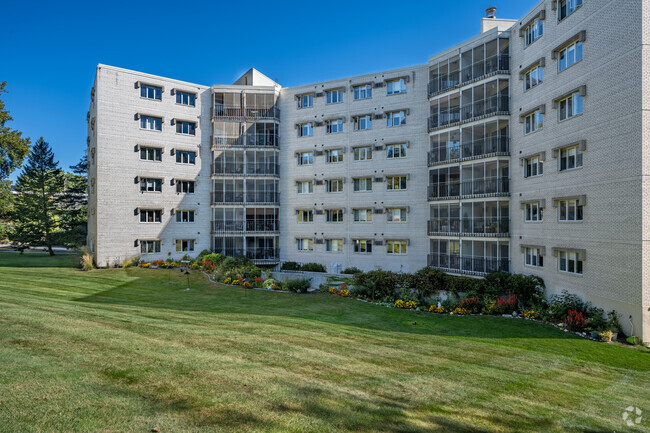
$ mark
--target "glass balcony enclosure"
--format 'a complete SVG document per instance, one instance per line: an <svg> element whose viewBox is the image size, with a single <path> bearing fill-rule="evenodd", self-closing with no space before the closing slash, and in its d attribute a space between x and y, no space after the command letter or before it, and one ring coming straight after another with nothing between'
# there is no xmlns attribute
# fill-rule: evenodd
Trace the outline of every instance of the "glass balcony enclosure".
<svg viewBox="0 0 650 433"><path fill-rule="evenodd" d="M255 146L264 147L276 147L279 145L278 134L279 125L273 121L258 120L245 122L235 121L214 121L214 140L213 147L229 147L233 146L238 147L251 147Z"/></svg>
<svg viewBox="0 0 650 433"><path fill-rule="evenodd" d="M500 119L492 121L473 125L446 132L430 135L430 151L428 155L428 166L459 160L475 159L480 157L493 156L509 156L509 121Z"/></svg>
<svg viewBox="0 0 650 433"><path fill-rule="evenodd" d="M505 240L481 240L463 239L459 240L449 239L430 239L430 253L428 257L428 266L442 269L451 272L477 275L481 275L499 270L510 272L509 253L509 242Z"/></svg>
<svg viewBox="0 0 650 433"><path fill-rule="evenodd" d="M279 176L278 152L271 150L230 150L220 149L214 151L214 162L212 168L212 175L227 175L272 176Z"/></svg>
<svg viewBox="0 0 650 433"><path fill-rule="evenodd" d="M491 201L477 201L457 203L430 204L430 219L428 223L428 235L452 235L498 237L509 237L509 202L505 200L493 200Z"/></svg>
<svg viewBox="0 0 650 433"><path fill-rule="evenodd" d="M462 165L429 170L429 181L428 194L429 200L441 200L453 198L462 198L486 196L509 196L509 160L497 160L463 164Z"/></svg>

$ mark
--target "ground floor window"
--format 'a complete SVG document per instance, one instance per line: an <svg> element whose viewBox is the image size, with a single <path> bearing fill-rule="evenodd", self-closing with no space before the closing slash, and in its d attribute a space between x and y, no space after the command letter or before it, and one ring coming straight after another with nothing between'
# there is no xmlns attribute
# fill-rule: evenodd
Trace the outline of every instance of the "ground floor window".
<svg viewBox="0 0 650 433"><path fill-rule="evenodd" d="M195 241L193 240L176 240L176 251L179 252L189 252L194 251L194 245Z"/></svg>

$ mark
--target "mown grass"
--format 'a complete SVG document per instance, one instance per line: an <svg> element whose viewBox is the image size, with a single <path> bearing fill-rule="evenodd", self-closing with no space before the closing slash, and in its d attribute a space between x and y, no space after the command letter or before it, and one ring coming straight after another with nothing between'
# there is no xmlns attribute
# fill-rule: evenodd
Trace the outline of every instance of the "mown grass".
<svg viewBox="0 0 650 433"><path fill-rule="evenodd" d="M157 426L164 432L246 431L273 432L476 432L648 431L650 424L650 353L644 349L628 348L588 341L537 323L504 318L439 316L385 308L326 294L299 295L217 286L195 271L191 276L191 290L186 292L187 278L178 271L125 269L84 272L71 268L76 258L0 253L0 432L146 432ZM642 408L646 414L641 424L628 429L620 415L630 405Z"/></svg>

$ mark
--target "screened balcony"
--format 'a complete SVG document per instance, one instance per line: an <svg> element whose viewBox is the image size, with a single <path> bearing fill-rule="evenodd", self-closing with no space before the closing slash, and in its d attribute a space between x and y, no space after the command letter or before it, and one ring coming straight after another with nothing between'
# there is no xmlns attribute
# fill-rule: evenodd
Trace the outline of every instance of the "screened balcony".
<svg viewBox="0 0 650 433"><path fill-rule="evenodd" d="M245 91L243 92L217 92L213 93L213 118L218 119L230 119L234 120L241 119L267 119L280 120L280 110L276 106L276 97L274 93L258 93Z"/></svg>
<svg viewBox="0 0 650 433"><path fill-rule="evenodd" d="M482 275L500 270L510 272L509 249L508 241L496 240L492 241L476 240L459 240L431 239L430 253L428 255L428 266L441 269L448 272L475 275Z"/></svg>
<svg viewBox="0 0 650 433"><path fill-rule="evenodd" d="M474 159L491 156L509 156L509 131L508 120L499 119L489 122L431 135L430 140L430 150L428 154L428 165L432 166L449 162Z"/></svg>
<svg viewBox="0 0 650 433"><path fill-rule="evenodd" d="M509 196L509 162L505 160L492 161L464 164L459 167L455 166L429 170L429 179L428 194L429 200L440 200L456 198L463 198L497 196Z"/></svg>
<svg viewBox="0 0 650 433"><path fill-rule="evenodd" d="M221 162L212 164L212 175L235 175L258 176L279 176L279 164L266 164L262 163L258 164L241 164Z"/></svg>
<svg viewBox="0 0 650 433"><path fill-rule="evenodd" d="M271 204L275 205L279 203L278 181L269 179L215 179L212 195L212 204L243 204L248 203Z"/></svg>
<svg viewBox="0 0 650 433"><path fill-rule="evenodd" d="M239 147L277 147L279 143L278 131L279 127L277 123L272 121L227 121L223 120L214 122L214 134L213 151L216 148Z"/></svg>
<svg viewBox="0 0 650 433"><path fill-rule="evenodd" d="M507 218L491 217L475 218L449 218L439 217L428 221L428 233L430 236L437 235L455 235L478 236L509 237L509 226L510 220Z"/></svg>
<svg viewBox="0 0 650 433"><path fill-rule="evenodd" d="M214 236L214 247L213 251L222 255L235 257L244 256L258 264L276 264L279 260L280 256L280 252L277 246L278 240L276 236L267 237L261 236L235 236L231 237L227 236Z"/></svg>

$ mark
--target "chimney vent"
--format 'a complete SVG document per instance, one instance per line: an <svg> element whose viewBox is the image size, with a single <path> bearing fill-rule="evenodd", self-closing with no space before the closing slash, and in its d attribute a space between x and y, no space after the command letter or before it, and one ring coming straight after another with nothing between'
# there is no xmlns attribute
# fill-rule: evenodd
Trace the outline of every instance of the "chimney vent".
<svg viewBox="0 0 650 433"><path fill-rule="evenodd" d="M495 7L490 7L485 10L486 14L486 17L489 18L493 19L496 18L496 12L497 8Z"/></svg>

